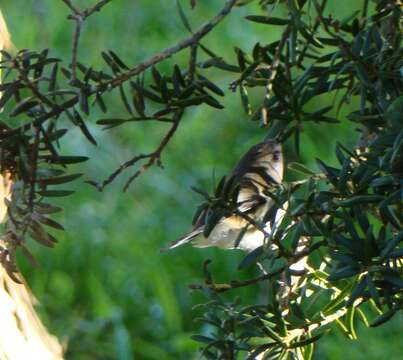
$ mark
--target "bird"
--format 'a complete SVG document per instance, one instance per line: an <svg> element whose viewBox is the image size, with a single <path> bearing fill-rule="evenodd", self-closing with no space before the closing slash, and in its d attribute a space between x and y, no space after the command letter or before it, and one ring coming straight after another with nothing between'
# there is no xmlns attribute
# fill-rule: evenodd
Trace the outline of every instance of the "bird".
<svg viewBox="0 0 403 360"><path fill-rule="evenodd" d="M286 212L285 207L277 209L274 222L265 219L267 212L275 202L267 193L283 182L284 162L281 140L277 137L267 139L253 146L241 157L228 178L224 178L224 188L237 189L235 195L235 211L227 211L209 206L205 206L199 215L196 215L192 230L161 250L164 251L169 250L190 243L195 247L203 248L213 246L224 249L239 249L250 252L262 246L268 236L272 236L275 230L281 222ZM208 218L213 215L215 219L213 228L207 230Z"/></svg>

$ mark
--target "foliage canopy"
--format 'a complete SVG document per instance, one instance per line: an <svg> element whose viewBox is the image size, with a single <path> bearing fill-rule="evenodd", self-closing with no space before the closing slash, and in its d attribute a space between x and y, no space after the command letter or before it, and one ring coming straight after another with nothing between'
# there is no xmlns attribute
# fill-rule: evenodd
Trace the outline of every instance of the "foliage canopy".
<svg viewBox="0 0 403 360"><path fill-rule="evenodd" d="M268 273L253 279L217 284L206 263L204 284L191 286L205 292L208 299L202 320L216 329L210 336L195 335L194 339L202 343L205 358L235 359L240 356L274 359L312 359L314 342L327 332L327 324L336 323L351 339L357 337L354 325L357 319L370 326L378 326L392 318L402 307L402 255L403 97L401 31L401 4L397 0L363 1L361 9L345 19L337 19L327 12L327 0L272 1L260 0L261 13L247 16L245 20L260 24L262 29L281 28L282 33L277 41L266 44L264 38L254 46L250 54L236 46L232 61L226 61L214 50L203 46L202 39L236 6L248 6L253 0L229 0L215 17L198 29L194 30L178 0L178 12L190 36L131 68L112 50L100 53L106 66L100 70L79 62L80 33L87 18L93 16L111 1L104 0L87 9L79 9L70 0L63 0L71 12L69 16L75 26L71 56L68 60L57 59L47 50L40 52L21 50L15 56L3 51L1 65L4 75L0 108L4 107L1 124L1 172L11 174L14 185L0 252L2 264L17 282L15 255L18 249L34 262L28 247L29 238L47 246L53 246L56 241L47 228L64 229L50 215L62 209L52 204L52 198L71 195L63 185L82 176L70 172L70 165L87 160L83 156L61 154L58 145L60 139L68 135L66 122L76 125L88 140L96 146L96 140L89 130L86 118L95 106L107 114L108 108L104 98L117 91L128 114L126 118L115 118L112 113L97 122L106 130L137 121L169 123L170 127L152 152L136 155L120 166L103 182L89 181L100 192L117 177L131 170L124 189L152 166L161 166L161 155L183 120L187 108L205 104L222 111L219 97L226 94L206 72L211 66L233 76L228 91L238 91L247 117L262 125L262 133L292 141L298 154L300 147L300 135L307 123L335 126L346 118L357 126L359 141L353 149L339 142L335 150L339 166L330 166L318 158L319 174L299 163L289 163L289 169L301 174L301 180L283 183L271 196L275 201L265 218L273 223L277 209L287 207L287 214L279 229L267 239L267 244L247 255L238 266L242 269L261 262ZM228 302L220 294L256 284L268 289L269 296L265 303L243 305L236 300ZM210 227L214 226L215 212L233 207L233 203L218 185L213 195L201 191L211 209ZM176 65L168 72L160 71L156 65L184 49L190 49L187 63ZM315 112L307 112L307 106L323 95L334 94L332 102ZM262 95L259 105L251 104L248 93L258 89ZM344 116L346 103L357 104L356 109Z"/></svg>

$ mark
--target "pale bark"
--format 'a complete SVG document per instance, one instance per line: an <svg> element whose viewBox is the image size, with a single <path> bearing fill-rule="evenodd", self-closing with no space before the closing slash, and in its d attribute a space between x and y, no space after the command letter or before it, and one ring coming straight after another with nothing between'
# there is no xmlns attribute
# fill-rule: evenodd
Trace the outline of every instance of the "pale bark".
<svg viewBox="0 0 403 360"><path fill-rule="evenodd" d="M31 293L27 285L23 280L21 275L17 275L22 282L20 285L11 279L3 267L0 264L0 360L24 360L28 359L39 360L59 360L63 359L63 349L56 337L50 335L38 317L34 308L36 300ZM5 199L11 200L12 184L12 179L10 174L5 169L1 169L0 178L0 224L6 219L7 209ZM10 49L11 45L10 37L2 14L0 9L0 50L5 48ZM0 245L4 242L0 239Z"/></svg>
<svg viewBox="0 0 403 360"><path fill-rule="evenodd" d="M31 359L56 360L63 359L63 351L61 346L56 337L49 334L37 315L34 306L36 300L31 293L26 283L22 280L22 284L15 283L9 276L1 265L0 268L0 360L20 360ZM0 175L0 223L5 217L7 209L3 198L10 198L11 180L9 174ZM18 275L19 279L23 279L21 275Z"/></svg>

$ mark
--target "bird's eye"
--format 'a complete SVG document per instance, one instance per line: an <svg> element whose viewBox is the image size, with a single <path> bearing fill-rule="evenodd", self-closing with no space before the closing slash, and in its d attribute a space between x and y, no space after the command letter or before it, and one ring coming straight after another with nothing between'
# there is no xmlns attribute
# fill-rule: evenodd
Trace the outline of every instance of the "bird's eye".
<svg viewBox="0 0 403 360"><path fill-rule="evenodd" d="M277 150L273 152L273 161L279 161L280 157L280 151Z"/></svg>

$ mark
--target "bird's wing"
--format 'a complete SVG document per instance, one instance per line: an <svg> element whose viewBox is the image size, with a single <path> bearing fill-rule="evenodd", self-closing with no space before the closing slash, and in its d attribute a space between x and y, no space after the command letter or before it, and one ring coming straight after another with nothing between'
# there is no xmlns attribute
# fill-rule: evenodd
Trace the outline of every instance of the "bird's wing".
<svg viewBox="0 0 403 360"><path fill-rule="evenodd" d="M263 142L252 147L239 161L232 172L230 178L233 183L239 185L240 188L238 194L237 201L239 205L239 210L246 213L257 209L267 200L267 196L263 195L263 190L282 181L282 173L278 173L277 169L273 165L272 157L274 155L268 151L266 156L264 148L265 143Z"/></svg>

